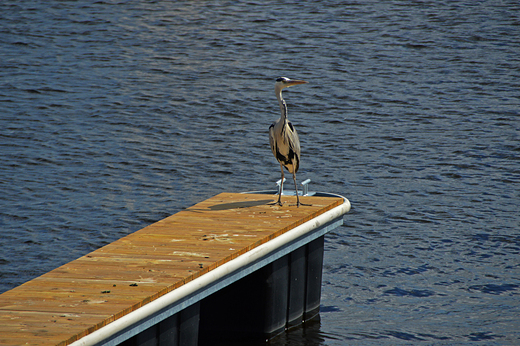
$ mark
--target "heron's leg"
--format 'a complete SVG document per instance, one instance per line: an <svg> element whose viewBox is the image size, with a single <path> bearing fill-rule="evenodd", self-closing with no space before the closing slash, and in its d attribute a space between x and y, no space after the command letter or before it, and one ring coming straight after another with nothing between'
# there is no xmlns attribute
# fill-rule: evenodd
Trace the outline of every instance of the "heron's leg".
<svg viewBox="0 0 520 346"><path fill-rule="evenodd" d="M307 206L311 206L311 204L308 204L300 203L299 198L298 190L296 180L296 176L294 171L293 173L293 177L295 188L295 192L297 199L297 207L299 207L301 205Z"/></svg>
<svg viewBox="0 0 520 346"><path fill-rule="evenodd" d="M281 170L281 182L279 188L279 193L278 191L279 197L277 202L268 203L268 205L276 205L282 206L281 198L282 190L283 192L283 187L284 175L283 168L282 164L280 164Z"/></svg>
<svg viewBox="0 0 520 346"><path fill-rule="evenodd" d="M295 189L295 193L297 198L297 206L298 208L300 204L298 190L296 180L296 176L294 171L293 173L293 177Z"/></svg>
<svg viewBox="0 0 520 346"><path fill-rule="evenodd" d="M281 198L282 193L283 189L284 175L283 168L282 164L280 164L281 172L281 181L279 193L279 198L277 203L281 206L282 205Z"/></svg>

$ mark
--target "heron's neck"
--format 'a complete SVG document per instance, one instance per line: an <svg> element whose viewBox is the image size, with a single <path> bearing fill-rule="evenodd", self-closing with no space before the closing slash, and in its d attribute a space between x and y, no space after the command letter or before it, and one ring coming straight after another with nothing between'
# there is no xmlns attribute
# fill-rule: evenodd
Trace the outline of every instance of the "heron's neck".
<svg viewBox="0 0 520 346"><path fill-rule="evenodd" d="M287 106L285 101L282 97L281 93L280 91L277 95L277 98L279 103L281 114L281 120L284 122L288 121L287 120Z"/></svg>

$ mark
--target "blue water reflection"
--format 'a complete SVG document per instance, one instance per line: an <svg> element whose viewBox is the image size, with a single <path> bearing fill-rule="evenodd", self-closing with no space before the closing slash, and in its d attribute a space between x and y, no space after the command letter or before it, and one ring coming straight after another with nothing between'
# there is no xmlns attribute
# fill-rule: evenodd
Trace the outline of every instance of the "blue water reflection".
<svg viewBox="0 0 520 346"><path fill-rule="evenodd" d="M270 342L275 345L413 344L518 343L519 288L520 114L520 24L516 2L349 1L233 3L220 2L6 1L0 2L0 161L0 291L4 291L217 193L271 189L280 172L268 146L267 128L279 115L273 91L274 78L281 75L308 80L309 85L286 92L290 118L299 131L302 147L301 178L312 178L314 190L343 194L351 200L353 208L345 218L345 225L327 236L324 273L321 320Z"/></svg>

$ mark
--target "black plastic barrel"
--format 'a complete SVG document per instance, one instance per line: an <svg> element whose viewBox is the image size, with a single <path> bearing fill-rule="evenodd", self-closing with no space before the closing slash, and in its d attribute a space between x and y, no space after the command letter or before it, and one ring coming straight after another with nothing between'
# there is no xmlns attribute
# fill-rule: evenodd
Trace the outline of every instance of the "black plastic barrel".
<svg viewBox="0 0 520 346"><path fill-rule="evenodd" d="M157 324L143 331L126 341L120 344L120 346L176 346L180 345L187 346L196 346L200 343L198 339L199 333L200 302L190 306Z"/></svg>

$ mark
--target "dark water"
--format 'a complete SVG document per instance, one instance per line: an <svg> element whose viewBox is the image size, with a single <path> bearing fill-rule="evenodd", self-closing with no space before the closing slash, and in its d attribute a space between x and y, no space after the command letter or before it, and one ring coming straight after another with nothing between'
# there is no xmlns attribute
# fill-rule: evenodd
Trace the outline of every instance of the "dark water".
<svg viewBox="0 0 520 346"><path fill-rule="evenodd" d="M269 150L267 128L280 112L272 89L277 76L306 79L310 84L291 88L284 94L289 106L289 116L300 133L303 154L299 177L313 179L313 189L341 194L350 199L354 208L345 218L345 225L326 237L321 319L271 341L272 345L520 344L520 7L516 1L464 1L176 2L159 1L124 2L106 1L0 1L0 293L217 193L270 189L279 176L279 167Z"/></svg>

